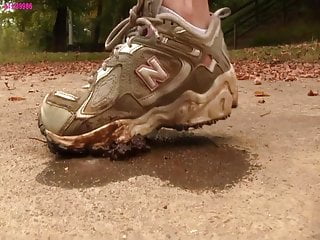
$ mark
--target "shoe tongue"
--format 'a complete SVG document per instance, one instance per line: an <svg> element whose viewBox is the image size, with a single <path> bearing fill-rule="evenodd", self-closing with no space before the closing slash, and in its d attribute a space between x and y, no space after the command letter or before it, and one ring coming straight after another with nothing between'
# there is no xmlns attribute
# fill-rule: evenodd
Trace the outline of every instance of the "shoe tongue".
<svg viewBox="0 0 320 240"><path fill-rule="evenodd" d="M163 0L138 0L138 6L141 7L141 12L142 16L147 17L154 17L159 13L161 5L162 5Z"/></svg>

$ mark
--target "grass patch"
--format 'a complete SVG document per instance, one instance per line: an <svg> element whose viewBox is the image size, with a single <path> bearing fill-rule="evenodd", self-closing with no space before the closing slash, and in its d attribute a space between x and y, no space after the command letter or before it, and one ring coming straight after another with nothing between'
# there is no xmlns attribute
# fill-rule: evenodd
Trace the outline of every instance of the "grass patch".
<svg viewBox="0 0 320 240"><path fill-rule="evenodd" d="M248 48L237 50L231 51L231 56L232 60L253 60L266 61L268 62L277 60L282 62L286 61L309 62L320 62L320 42L315 41L315 42L299 44L290 45L268 46L262 47Z"/></svg>
<svg viewBox="0 0 320 240"><path fill-rule="evenodd" d="M276 60L281 61L315 62L320 62L320 42L313 42L311 43L307 43L291 45L271 46L251 48L247 48L243 49L230 51L231 58L235 61L242 60L247 60L272 61ZM61 53L37 52L19 52L21 53L5 54L0 54L0 64L13 63L33 63L45 61L52 62L62 62L85 61L102 61L108 57L108 53L104 52L86 53L77 53L73 52Z"/></svg>
<svg viewBox="0 0 320 240"><path fill-rule="evenodd" d="M21 53L0 54L0 64L13 63L33 63L45 61L52 62L63 62L84 61L101 61L107 58L109 55L105 52L84 53L68 52L64 53L40 52L19 52Z"/></svg>

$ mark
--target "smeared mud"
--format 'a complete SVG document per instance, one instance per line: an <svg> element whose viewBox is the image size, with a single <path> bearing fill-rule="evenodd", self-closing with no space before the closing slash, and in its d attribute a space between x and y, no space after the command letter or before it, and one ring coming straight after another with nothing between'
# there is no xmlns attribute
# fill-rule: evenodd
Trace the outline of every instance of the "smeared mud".
<svg viewBox="0 0 320 240"><path fill-rule="evenodd" d="M46 137L49 149L52 153L57 154L63 157L68 157L76 155L81 156L87 155L110 158L113 160L122 160L135 155L146 152L150 150L150 146L147 144L145 136L137 135L131 137L128 131L128 127L126 121L117 121L97 131L78 136L59 136L52 133L47 133L50 135L49 139L44 130L42 132L43 126L40 120L39 122L39 127L41 131ZM180 132L189 130L190 129L199 129L206 125L216 124L217 121L226 119L231 116L229 115L220 119L207 121L195 124L182 125L166 126L159 127L159 129L167 128L176 130ZM125 136L125 141L119 141L120 136ZM56 142L63 142L63 146L51 140L56 138Z"/></svg>
<svg viewBox="0 0 320 240"><path fill-rule="evenodd" d="M218 146L208 138L190 135L174 133L174 136L163 136L152 138L149 142L152 150L145 154L133 157L125 161L111 161L107 159L88 157L82 158L60 159L49 162L47 167L37 177L37 181L46 185L67 188L84 188L102 186L115 181L125 181L132 177L146 175L159 178L164 181L168 181L173 186L191 190L220 190L231 186L242 180L245 176L249 175L252 168L250 161L250 153L230 146Z"/></svg>

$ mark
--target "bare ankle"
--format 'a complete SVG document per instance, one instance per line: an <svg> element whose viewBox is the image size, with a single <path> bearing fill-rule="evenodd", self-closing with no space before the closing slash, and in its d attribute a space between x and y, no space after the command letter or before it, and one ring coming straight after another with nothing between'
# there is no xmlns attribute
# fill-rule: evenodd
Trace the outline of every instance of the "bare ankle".
<svg viewBox="0 0 320 240"><path fill-rule="evenodd" d="M179 14L181 16L189 22L195 26L201 28L206 29L208 26L210 22L210 14L208 2L207 0L164 0L163 2L163 6L167 7Z"/></svg>

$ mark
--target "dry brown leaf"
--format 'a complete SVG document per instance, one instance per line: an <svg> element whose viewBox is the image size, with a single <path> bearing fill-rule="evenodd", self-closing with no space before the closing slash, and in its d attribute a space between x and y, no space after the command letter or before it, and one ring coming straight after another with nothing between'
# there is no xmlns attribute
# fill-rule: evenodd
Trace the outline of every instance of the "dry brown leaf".
<svg viewBox="0 0 320 240"><path fill-rule="evenodd" d="M271 112L270 110L269 112L267 112L263 114L260 115L260 117L263 117L268 115L272 113Z"/></svg>
<svg viewBox="0 0 320 240"><path fill-rule="evenodd" d="M303 63L292 61L286 62L282 62L276 59L271 62L265 62L257 60L239 60L234 63L238 79L241 80L253 80L262 76L264 81L294 81L303 78L320 78L320 62L310 63ZM6 74L2 75L10 79L22 80L29 76L36 74L40 74L44 76L43 80L52 80L57 76L65 75L69 73L78 73L89 74L93 71L96 71L101 65L102 61L78 61L74 62L45 62L21 64L8 64L0 65L0 72ZM249 52L253 51L254 50L249 50Z"/></svg>
<svg viewBox="0 0 320 240"><path fill-rule="evenodd" d="M301 78L320 78L320 63L310 63L288 62L282 62L275 60L271 63L254 60L242 60L234 63L238 79L243 80L254 79L263 75L265 80L274 81L295 81Z"/></svg>
<svg viewBox="0 0 320 240"><path fill-rule="evenodd" d="M10 87L8 81L5 81L4 83L7 89L7 90L12 91L10 90L15 90L16 88L13 83L13 87Z"/></svg>
<svg viewBox="0 0 320 240"><path fill-rule="evenodd" d="M56 75L61 75L69 73L81 73L88 74L94 70L96 71L101 65L102 61L95 61L91 62L87 61L78 61L74 62L42 62L38 63L16 64L6 64L0 65L0 72L5 73L4 77L10 77L10 79L21 80L25 79L27 76L31 76L35 74L39 74L44 75L44 78L49 78L46 80L54 80Z"/></svg>
<svg viewBox="0 0 320 240"><path fill-rule="evenodd" d="M21 101L26 100L26 98L17 96L11 96L13 97L9 97L8 100L11 101Z"/></svg>
<svg viewBox="0 0 320 240"><path fill-rule="evenodd" d="M319 96L319 92L318 91L314 91L310 90L308 94L308 96Z"/></svg>
<svg viewBox="0 0 320 240"><path fill-rule="evenodd" d="M271 96L263 91L256 91L255 94L256 97L268 97Z"/></svg>

